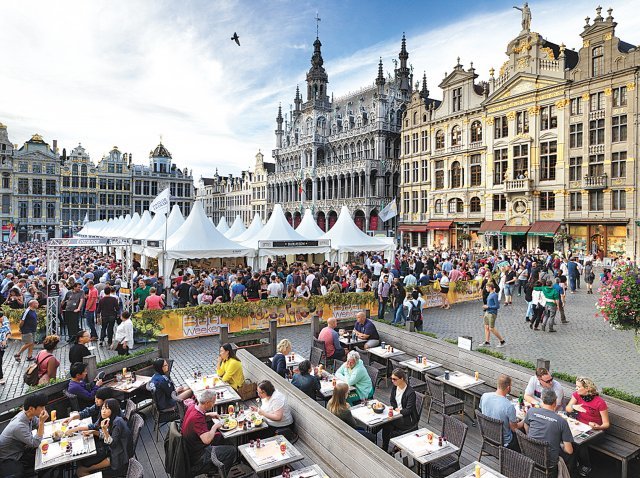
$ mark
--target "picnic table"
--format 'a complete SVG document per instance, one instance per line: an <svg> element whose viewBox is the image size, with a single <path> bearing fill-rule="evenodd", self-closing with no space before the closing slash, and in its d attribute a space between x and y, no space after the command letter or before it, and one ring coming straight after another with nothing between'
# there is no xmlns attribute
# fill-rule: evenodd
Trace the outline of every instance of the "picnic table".
<svg viewBox="0 0 640 478"><path fill-rule="evenodd" d="M247 462L257 474L264 476L268 472L273 469L282 467L287 464L299 461L305 458L284 436L278 436L261 440L261 447L257 448L256 444L247 444L241 445L237 448ZM281 443L286 444L286 449L283 454L281 450Z"/></svg>
<svg viewBox="0 0 640 478"><path fill-rule="evenodd" d="M420 476L423 476L423 467L429 463L437 459L457 452L459 448L448 441L444 442L440 446L439 435L427 428L422 428L416 431L412 431L400 436L392 438L389 442L399 448L416 461L419 466Z"/></svg>
<svg viewBox="0 0 640 478"><path fill-rule="evenodd" d="M390 422L397 420L402 416L400 412L392 409L392 408L376 400L371 400L366 405L362 404L352 407L351 411L353 418L364 425L369 432ZM372 408L375 403L380 403L384 405L384 409L382 413L376 413ZM389 410L392 410L393 414L389 417Z"/></svg>
<svg viewBox="0 0 640 478"><path fill-rule="evenodd" d="M54 441L50 439L44 439L36 451L35 465L34 470L38 471L53 467L64 465L92 456L96 454L96 449L95 438L92 436L85 437L81 434L77 434L73 436L63 438L59 441ZM48 444L48 450L46 454L42 451L43 442ZM69 453L67 444L72 445Z"/></svg>
<svg viewBox="0 0 640 478"><path fill-rule="evenodd" d="M480 465L480 474L481 478L509 478L502 474L485 464L476 461L466 466L450 475L448 478L475 478L475 473L476 465Z"/></svg>

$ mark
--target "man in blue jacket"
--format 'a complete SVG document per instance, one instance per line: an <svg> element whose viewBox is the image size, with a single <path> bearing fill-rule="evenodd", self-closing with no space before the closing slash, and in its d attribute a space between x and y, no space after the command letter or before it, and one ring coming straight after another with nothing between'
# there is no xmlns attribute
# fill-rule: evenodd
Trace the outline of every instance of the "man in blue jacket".
<svg viewBox="0 0 640 478"><path fill-rule="evenodd" d="M485 341L483 345L490 346L490 334L493 333L499 340L498 348L504 347L505 341L495 327L498 311L500 307L498 296L495 290L493 283L489 282L486 286L489 293L487 300L487 304L482 306L485 310L484 317Z"/></svg>

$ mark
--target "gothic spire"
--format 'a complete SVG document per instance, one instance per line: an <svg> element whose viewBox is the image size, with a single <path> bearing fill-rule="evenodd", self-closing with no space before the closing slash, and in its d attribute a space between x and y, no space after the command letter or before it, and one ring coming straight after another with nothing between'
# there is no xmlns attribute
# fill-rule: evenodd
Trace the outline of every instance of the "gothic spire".
<svg viewBox="0 0 640 478"><path fill-rule="evenodd" d="M400 64L399 68L396 71L396 78L399 80L400 84L399 86L400 90L406 94L410 92L412 87L410 80L410 70L408 66L407 67L407 62L409 55L406 48L406 41L405 34L403 33L401 45L401 50L399 54Z"/></svg>
<svg viewBox="0 0 640 478"><path fill-rule="evenodd" d="M380 59L378 67L378 75L376 79L375 84L380 87L380 86L384 86L385 82L382 59L380 56Z"/></svg>
<svg viewBox="0 0 640 478"><path fill-rule="evenodd" d="M313 43L314 47L314 52L311 58L311 67L307 74L306 80L307 82L307 101L315 100L328 102L328 98L326 94L326 86L328 82L328 76L323 66L324 61L322 57L321 50L322 45L318 37Z"/></svg>
<svg viewBox="0 0 640 478"><path fill-rule="evenodd" d="M429 91L427 87L427 83L426 72L424 72L423 77L422 90L421 88L420 94L421 98L425 99L425 101L428 97L429 93Z"/></svg>

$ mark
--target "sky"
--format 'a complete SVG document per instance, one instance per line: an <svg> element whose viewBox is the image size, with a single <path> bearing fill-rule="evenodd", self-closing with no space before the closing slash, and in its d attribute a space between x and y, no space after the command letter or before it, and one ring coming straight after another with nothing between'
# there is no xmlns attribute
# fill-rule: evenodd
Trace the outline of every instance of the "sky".
<svg viewBox="0 0 640 478"><path fill-rule="evenodd" d="M438 85L459 59L466 69L473 62L479 81L487 80L490 67L498 69L506 59L506 44L520 32L521 13L512 8L515 2L499 0L401 1L367 0L254 0L94 0L72 1L0 0L2 60L0 71L0 122L6 124L11 142L21 145L36 132L70 151L80 142L95 163L114 146L133 155L134 162L147 164L149 152L162 140L179 168L193 168L194 179L213 176L217 168L220 174L235 174L253 166L258 150L269 160L275 145L275 119L279 103L286 113L294 97L296 84L303 90L318 27L325 67L329 77L329 92L338 97L374 83L380 57L387 72L394 70L392 60L397 57L403 32L416 80L426 72L431 97L442 98ZM556 43L578 50L585 17L595 17L596 1L530 1L532 16L531 30ZM620 1L612 4L617 36L631 44L640 44L640 0ZM230 40L235 31L240 36L240 47Z"/></svg>

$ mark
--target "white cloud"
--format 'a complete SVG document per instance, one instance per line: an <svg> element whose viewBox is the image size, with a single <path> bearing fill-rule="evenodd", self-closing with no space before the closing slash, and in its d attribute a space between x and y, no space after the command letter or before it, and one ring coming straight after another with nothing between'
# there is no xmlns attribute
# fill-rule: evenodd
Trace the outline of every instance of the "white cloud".
<svg viewBox="0 0 640 478"><path fill-rule="evenodd" d="M215 168L235 173L252 165L258 148L269 158L274 144L275 116L279 102L287 112L298 83L302 88L312 49L313 35L304 40L315 12L310 5L280 1L266 3L233 1L213 2L74 1L54 2L30 0L4 3L0 43L5 46L0 81L4 100L0 103L0 121L8 125L11 140L20 144L38 131L50 142L55 137L68 151L81 141L95 162L114 145L134 154L134 162L146 162L148 151L156 146L160 133L179 167L193 168L195 176L212 174ZM520 13L506 8L494 13L474 13L454 23L434 28L407 32L407 44L416 81L426 69L431 96L440 97L437 85L459 56L467 69L472 60L480 79L487 79L489 67L500 68L508 41L519 33ZM391 71L400 46L400 37L387 42L372 38L372 45L341 58L324 57L332 91L337 97L372 83L376 77L378 58L382 56L386 69ZM555 2L533 3L532 29L555 42L578 48L584 16L594 16L595 3L579 0L568 8ZM614 15L620 22L617 32L622 39L638 44L640 27L638 0L615 6ZM321 39L325 45L348 41L349 31ZM242 46L238 47L229 37L237 30Z"/></svg>

